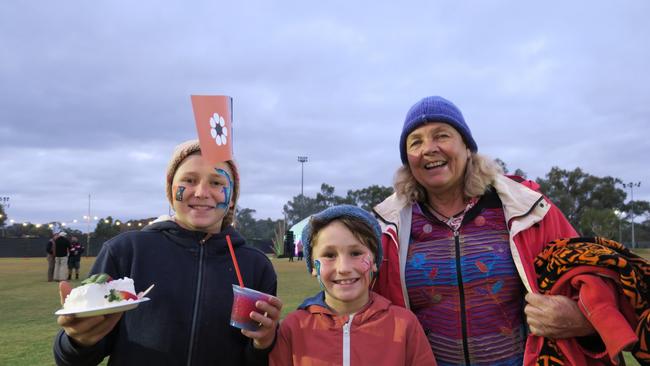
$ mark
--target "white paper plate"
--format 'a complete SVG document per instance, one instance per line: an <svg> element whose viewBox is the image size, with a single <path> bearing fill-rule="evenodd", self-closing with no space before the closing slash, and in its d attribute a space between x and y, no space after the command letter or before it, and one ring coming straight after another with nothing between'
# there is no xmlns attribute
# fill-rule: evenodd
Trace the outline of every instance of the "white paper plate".
<svg viewBox="0 0 650 366"><path fill-rule="evenodd" d="M88 317L108 314L126 311L136 308L140 303L145 302L151 299L144 297L137 300L116 302L115 304L111 304L104 306L100 307L88 308L83 310L75 309L60 309L53 314L57 315L73 315L77 317Z"/></svg>

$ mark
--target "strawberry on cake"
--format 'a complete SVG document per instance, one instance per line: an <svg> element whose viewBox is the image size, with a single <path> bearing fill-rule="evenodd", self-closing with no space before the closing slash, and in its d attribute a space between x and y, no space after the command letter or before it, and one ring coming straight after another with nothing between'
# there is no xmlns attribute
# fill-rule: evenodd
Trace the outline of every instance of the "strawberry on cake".
<svg viewBox="0 0 650 366"><path fill-rule="evenodd" d="M107 274L95 274L82 282L82 286L74 288L66 298L63 307L64 309L68 310L96 308L116 304L123 301L139 300L135 294L135 290L133 280L127 277L120 279L114 280Z"/></svg>

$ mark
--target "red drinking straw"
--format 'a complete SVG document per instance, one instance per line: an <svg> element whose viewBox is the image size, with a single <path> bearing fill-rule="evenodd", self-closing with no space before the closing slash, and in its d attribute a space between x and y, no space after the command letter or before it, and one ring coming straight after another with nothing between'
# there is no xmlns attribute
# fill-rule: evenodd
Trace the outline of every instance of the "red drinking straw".
<svg viewBox="0 0 650 366"><path fill-rule="evenodd" d="M234 251L231 241L230 236L226 234L226 238L229 249L231 256L236 272L240 287L245 287L242 278L238 264Z"/></svg>

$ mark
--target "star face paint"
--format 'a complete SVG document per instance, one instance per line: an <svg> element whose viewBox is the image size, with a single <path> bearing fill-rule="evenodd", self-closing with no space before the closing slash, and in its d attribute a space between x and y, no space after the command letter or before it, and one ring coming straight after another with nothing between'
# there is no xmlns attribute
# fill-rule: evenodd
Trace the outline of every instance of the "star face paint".
<svg viewBox="0 0 650 366"><path fill-rule="evenodd" d="M175 200L181 202L183 201L183 195L186 188L187 187L181 186L176 186L175 189Z"/></svg>
<svg viewBox="0 0 650 366"><path fill-rule="evenodd" d="M229 174L225 170L218 168L217 167L216 172L219 174L225 177L228 182L228 187L224 186L223 189L224 198L225 202L219 202L216 207L219 209L225 209L227 213L229 208L230 198L231 198L232 186L232 180Z"/></svg>
<svg viewBox="0 0 650 366"><path fill-rule="evenodd" d="M359 310L367 303L371 276L372 261L373 255L369 248L359 241L346 226L337 221L333 221L318 232L314 240L313 250L314 264L314 273L318 278L320 284L325 292L325 300L328 306L335 310L340 314L348 314Z"/></svg>

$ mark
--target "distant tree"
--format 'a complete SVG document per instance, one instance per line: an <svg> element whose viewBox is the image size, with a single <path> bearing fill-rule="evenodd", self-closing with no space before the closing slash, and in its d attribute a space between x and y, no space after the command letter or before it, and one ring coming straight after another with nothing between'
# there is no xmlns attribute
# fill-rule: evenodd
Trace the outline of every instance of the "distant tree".
<svg viewBox="0 0 650 366"><path fill-rule="evenodd" d="M496 158L495 161L502 169L505 174L507 174L509 172L507 166L507 165L502 159L498 158Z"/></svg>
<svg viewBox="0 0 650 366"><path fill-rule="evenodd" d="M44 238L51 237L53 234L52 228L49 227L48 224L44 224L20 223L15 223L6 228L6 235L9 237L35 237Z"/></svg>
<svg viewBox="0 0 650 366"><path fill-rule="evenodd" d="M504 174L510 174L509 170L506 163L501 159L496 157L495 161L502 169ZM523 178L527 178L527 173L522 170L523 169L518 168L512 173L511 174L513 175L523 177Z"/></svg>
<svg viewBox="0 0 650 366"><path fill-rule="evenodd" d="M614 210L608 209L586 207L580 219L580 222L578 226L582 235L587 236L600 236L616 240L618 240L619 222Z"/></svg>
<svg viewBox="0 0 650 366"><path fill-rule="evenodd" d="M256 220L256 222L254 234L254 238L266 240L271 239L274 237L275 228L278 222L283 221L282 219L277 220L273 220L270 218L260 220Z"/></svg>
<svg viewBox="0 0 650 366"><path fill-rule="evenodd" d="M7 219L7 216L3 205L1 203L0 206L0 228L4 227Z"/></svg>
<svg viewBox="0 0 650 366"><path fill-rule="evenodd" d="M626 195L625 191L617 187L622 181L612 177L597 177L584 172L579 167L571 171L561 169L554 166L544 179L540 178L536 179L542 190L558 207L562 211L573 226L581 233L585 235L593 233L603 235L593 230L596 229L604 230L604 233L610 233L608 224L601 220L612 220L617 223L614 210L625 212L626 206L624 202ZM601 212L600 210L610 210L610 213ZM590 210L588 214L585 213Z"/></svg>
<svg viewBox="0 0 650 366"><path fill-rule="evenodd" d="M316 196L316 201L318 208L316 212L320 211L326 208L346 203L352 203L352 202L342 197L338 196L334 194L335 187L329 185L324 182L321 186L321 190Z"/></svg>
<svg viewBox="0 0 650 366"><path fill-rule="evenodd" d="M98 238L107 239L114 237L120 233L120 226L116 225L116 223L112 216L108 216L108 217L100 219L97 224L95 229L93 235Z"/></svg>
<svg viewBox="0 0 650 366"><path fill-rule="evenodd" d="M334 187L324 183L321 186L321 191L317 193L316 198L312 198L301 194L301 195L294 196L292 200L286 203L283 207L283 214L287 221L287 227L290 227L308 216L318 212L325 208L335 204L337 198L334 194Z"/></svg>
<svg viewBox="0 0 650 366"><path fill-rule="evenodd" d="M256 221L253 217L253 215L256 211L252 209L246 208L238 208L236 212L236 227L239 232L244 238L251 239L255 237Z"/></svg>
<svg viewBox="0 0 650 366"><path fill-rule="evenodd" d="M359 190L349 190L346 196L342 197L335 194L335 187L323 182L320 192L313 198L299 195L294 197L293 199L285 204L283 210L289 226L291 226L308 216L335 205L346 204L356 205L370 211L377 204L393 193L392 188L377 185L373 185Z"/></svg>
<svg viewBox="0 0 650 366"><path fill-rule="evenodd" d="M372 186L357 190L348 190L346 199L348 203L356 205L368 211L372 211L373 207L382 202L382 201L393 193L393 189L394 188L376 185L370 185Z"/></svg>
<svg viewBox="0 0 650 366"><path fill-rule="evenodd" d="M527 173L522 170L518 168L517 168L513 174L513 175L522 177L523 178L527 178Z"/></svg>

